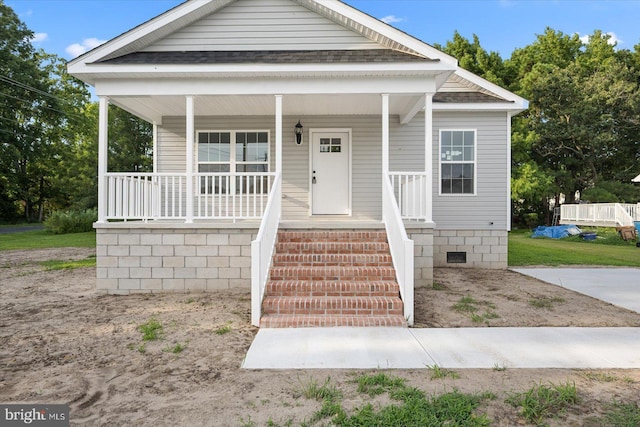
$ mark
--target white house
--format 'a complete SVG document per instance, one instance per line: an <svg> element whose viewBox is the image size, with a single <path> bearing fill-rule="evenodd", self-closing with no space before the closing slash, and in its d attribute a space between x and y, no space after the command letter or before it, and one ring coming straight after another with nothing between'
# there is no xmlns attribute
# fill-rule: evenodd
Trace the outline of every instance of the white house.
<svg viewBox="0 0 640 427"><path fill-rule="evenodd" d="M456 59L338 0L190 0L69 62L69 73L93 86L100 100L99 147L99 218L97 224L97 288L107 293L198 291L243 287L252 289L252 323L263 326L359 325L404 325L413 323L413 286L431 286L433 266L505 268L507 264L507 235L510 225L510 128L512 116L527 108L527 101L459 67ZM111 173L107 162L109 102L154 124L154 173Z"/></svg>

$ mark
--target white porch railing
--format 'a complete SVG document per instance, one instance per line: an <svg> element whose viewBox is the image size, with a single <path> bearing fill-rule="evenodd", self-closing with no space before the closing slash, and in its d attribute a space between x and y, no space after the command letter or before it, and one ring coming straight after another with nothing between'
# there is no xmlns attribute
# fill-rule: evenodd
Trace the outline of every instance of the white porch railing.
<svg viewBox="0 0 640 427"><path fill-rule="evenodd" d="M404 307L404 316L411 326L414 322L414 242L408 238L392 183L391 174L387 175L383 173L383 219L385 226L390 249Z"/></svg>
<svg viewBox="0 0 640 427"><path fill-rule="evenodd" d="M281 212L281 175L279 172L275 177L273 184L256 239L251 243L251 321L254 326L259 326L261 315L261 306L268 277L277 236Z"/></svg>
<svg viewBox="0 0 640 427"><path fill-rule="evenodd" d="M187 174L119 173L109 173L106 177L106 220L146 220L187 219ZM275 173L261 172L263 173L202 173L194 174L194 205L193 219L261 219L266 207Z"/></svg>
<svg viewBox="0 0 640 427"><path fill-rule="evenodd" d="M560 224L565 224L606 226L633 226L635 221L640 221L640 204L601 203L594 204L563 204L561 207Z"/></svg>
<svg viewBox="0 0 640 427"><path fill-rule="evenodd" d="M423 172L389 172L390 183L392 188L392 192L397 202L402 219L411 220L425 220L429 218L428 212L429 206L427 206L427 191L431 192L431 188L427 188L427 173Z"/></svg>

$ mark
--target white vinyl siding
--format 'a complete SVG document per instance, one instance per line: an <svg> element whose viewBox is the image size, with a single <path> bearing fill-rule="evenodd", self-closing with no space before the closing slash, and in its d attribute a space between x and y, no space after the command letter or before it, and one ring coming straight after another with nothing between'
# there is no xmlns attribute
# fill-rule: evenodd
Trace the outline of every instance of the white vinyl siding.
<svg viewBox="0 0 640 427"><path fill-rule="evenodd" d="M310 209L309 202L310 168L309 163L309 128L352 128L352 219L381 219L381 120L379 116L321 116L297 117L284 116L283 121L283 220L309 220ZM185 173L185 119L181 117L165 117L163 126L158 127L158 173L173 172ZM275 120L273 116L246 116L226 117L211 116L207 117L196 117L195 123L196 129L270 129L270 170L274 172L275 144ZM295 143L294 127L299 118L304 126L303 144L299 145Z"/></svg>
<svg viewBox="0 0 640 427"><path fill-rule="evenodd" d="M509 223L507 197L509 187L507 141L507 115L503 112L433 112L433 156L432 160L433 198L433 218L437 229L480 230L507 230ZM476 196L439 194L439 137L441 129L476 129ZM392 118L390 134L390 170L395 171L424 171L424 113L419 113L410 123L404 126L397 125L397 118Z"/></svg>
<svg viewBox="0 0 640 427"><path fill-rule="evenodd" d="M509 186L507 146L507 113L493 112L434 112L432 173L433 183L433 217L438 229L475 230L507 230L509 222L507 196ZM305 220L309 218L309 187L310 183L309 154L309 128L352 128L352 210L354 219L381 219L381 119L379 115L353 116L284 116L283 121L283 220ZM475 129L477 150L476 196L460 195L439 195L439 129ZM424 114L420 113L408 125L400 125L397 115L390 117L390 170L395 171L424 171ZM158 126L158 172L185 172L185 119L181 117L164 117L163 126ZM275 142L275 120L273 116L196 117L195 129L265 129L270 131L270 170L274 172ZM304 126L303 145L296 145L293 129L299 118Z"/></svg>
<svg viewBox="0 0 640 427"><path fill-rule="evenodd" d="M143 51L211 51L268 50L321 50L332 49L341 50L364 49L377 49L382 47L374 42L339 25L289 0L239 0L209 16L198 21L143 49Z"/></svg>

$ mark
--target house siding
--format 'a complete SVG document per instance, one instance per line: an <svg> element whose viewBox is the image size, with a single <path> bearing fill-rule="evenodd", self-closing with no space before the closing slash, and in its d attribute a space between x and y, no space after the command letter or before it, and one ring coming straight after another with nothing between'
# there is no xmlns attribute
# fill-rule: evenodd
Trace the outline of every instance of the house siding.
<svg viewBox="0 0 640 427"><path fill-rule="evenodd" d="M463 230L507 230L509 222L507 212L509 177L508 179L507 126L507 117L505 112L433 112L433 219L438 229ZM439 138L441 129L476 129L477 157L477 189L476 195L440 195L439 170ZM390 170L395 171L411 171L424 170L424 114L419 114L406 126L392 126L390 133Z"/></svg>
<svg viewBox="0 0 640 427"><path fill-rule="evenodd" d="M434 112L433 141L433 218L438 229L461 230L507 230L509 222L507 211L508 173L506 144L507 136L507 118L504 112ZM343 128L352 130L352 213L354 219L381 219L381 120L379 116L314 116L301 118L305 128L304 143L299 146L294 143L292 130L299 117L285 116L283 120L283 220L301 220L309 218L309 129ZM473 129L477 131L477 195L439 195L439 137L440 129ZM400 125L397 115L390 117L390 170L395 171L424 171L424 114L418 114L409 125ZM158 131L158 173L185 172L185 117L167 117ZM271 171L274 170L275 143L274 120L273 116L255 116L229 117L208 116L195 118L195 130L270 130Z"/></svg>
<svg viewBox="0 0 640 427"><path fill-rule="evenodd" d="M147 47L142 51L206 51L269 50L320 50L329 48L338 50L365 49L378 49L383 47L374 42L339 25L289 0L240 0L213 14L190 25Z"/></svg>
<svg viewBox="0 0 640 427"><path fill-rule="evenodd" d="M315 116L302 118L305 129L302 145L296 145L294 141L293 129L299 117L285 116L283 120L283 220L301 220L308 219L310 214L309 193L310 154L309 149L309 129L336 128L352 129L352 174L353 178L352 197L352 218L357 219L381 219L381 120L379 116ZM185 147L186 122L184 117L165 117L162 126L158 128L158 173L184 172L186 168ZM274 171L275 143L274 118L270 116L247 116L237 117L202 116L195 119L195 130L270 130L270 170ZM198 166L194 161L194 171Z"/></svg>

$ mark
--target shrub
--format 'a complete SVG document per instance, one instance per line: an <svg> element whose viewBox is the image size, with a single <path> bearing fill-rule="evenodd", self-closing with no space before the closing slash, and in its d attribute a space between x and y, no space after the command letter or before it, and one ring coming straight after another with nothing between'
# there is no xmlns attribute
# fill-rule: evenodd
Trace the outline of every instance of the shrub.
<svg viewBox="0 0 640 427"><path fill-rule="evenodd" d="M92 231L94 222L97 221L97 210L93 209L78 211L54 211L44 222L46 230L54 234L78 233Z"/></svg>

